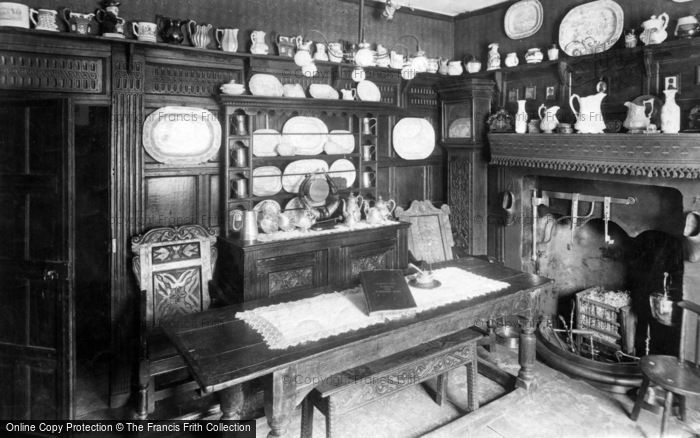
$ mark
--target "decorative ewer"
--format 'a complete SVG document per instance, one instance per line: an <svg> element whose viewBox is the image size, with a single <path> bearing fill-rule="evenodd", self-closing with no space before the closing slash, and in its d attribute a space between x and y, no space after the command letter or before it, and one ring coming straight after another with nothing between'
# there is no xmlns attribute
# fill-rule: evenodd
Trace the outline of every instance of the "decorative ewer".
<svg viewBox="0 0 700 438"><path fill-rule="evenodd" d="M100 25L101 34L106 37L119 38L124 38L124 28L125 20L119 16L119 10L120 2L112 0L106 0L102 3L104 8L97 9L95 13L95 19Z"/></svg>
<svg viewBox="0 0 700 438"><path fill-rule="evenodd" d="M663 13L658 16L652 15L651 18L643 22L642 25L643 30L640 36L640 40L646 45L659 44L666 40L667 36L666 29L669 21L669 17L667 13Z"/></svg>
<svg viewBox="0 0 700 438"><path fill-rule="evenodd" d="M188 35L191 43L194 47L201 48L207 48L211 40L209 34L212 28L212 24L198 25L197 26L197 22L193 20L189 20L187 23L187 27Z"/></svg>
<svg viewBox="0 0 700 438"><path fill-rule="evenodd" d="M219 47L222 51L231 52L236 52L238 48L238 29L231 29L217 28L214 34Z"/></svg>
<svg viewBox="0 0 700 438"><path fill-rule="evenodd" d="M545 133L552 133L557 127L559 123L556 114L559 109L559 106L554 106L547 108L543 103L538 110L538 114L540 118L540 129Z"/></svg>
<svg viewBox="0 0 700 438"><path fill-rule="evenodd" d="M649 299L652 316L660 323L668 326L672 326L672 318L673 302L669 296L670 277L668 272L664 272L663 293L657 292L650 295Z"/></svg>
<svg viewBox="0 0 700 438"><path fill-rule="evenodd" d="M582 97L576 94L572 94L569 100L570 108L575 115L577 121L574 127L579 133L588 133L592 134L601 133L606 129L601 109L602 100L606 97L607 93L599 92L598 94ZM579 101L579 110L574 109L574 100Z"/></svg>
<svg viewBox="0 0 700 438"><path fill-rule="evenodd" d="M382 220L389 220L394 211L396 207L396 202L391 199L385 202L380 195L374 203L373 209L374 208L378 211L382 218ZM367 213L370 203L369 201L365 201L365 212Z"/></svg>
<svg viewBox="0 0 700 438"><path fill-rule="evenodd" d="M269 52L269 47L265 42L265 38L266 34L265 31L256 30L251 32L251 40L252 42L250 50L251 54L263 55L267 55Z"/></svg>
<svg viewBox="0 0 700 438"><path fill-rule="evenodd" d="M295 43L297 51L294 56L294 61L297 66L302 67L307 65L311 63L313 59L310 52L311 46L314 43L311 41L303 41L302 35L295 38Z"/></svg>
<svg viewBox="0 0 700 438"><path fill-rule="evenodd" d="M651 122L650 118L654 108L654 99L652 98L642 101L642 106L628 101L623 104L628 108L627 116L623 124L625 128L631 131L635 131L646 130L649 126ZM647 103L650 107L647 114Z"/></svg>
<svg viewBox="0 0 700 438"><path fill-rule="evenodd" d="M313 57L314 60L323 61L329 61L329 57L328 57L326 45L323 43L317 43L315 44L316 50Z"/></svg>
<svg viewBox="0 0 700 438"><path fill-rule="evenodd" d="M345 224L351 227L360 222L361 218L361 213L362 211L361 206L363 205L364 201L361 195L358 195L356 198L351 192L347 199L342 199L343 209L343 216L345 220Z"/></svg>
<svg viewBox="0 0 700 438"><path fill-rule="evenodd" d="M488 47L489 49L487 70L491 70L500 69L500 65L501 61L499 51L498 53L499 43L491 43Z"/></svg>

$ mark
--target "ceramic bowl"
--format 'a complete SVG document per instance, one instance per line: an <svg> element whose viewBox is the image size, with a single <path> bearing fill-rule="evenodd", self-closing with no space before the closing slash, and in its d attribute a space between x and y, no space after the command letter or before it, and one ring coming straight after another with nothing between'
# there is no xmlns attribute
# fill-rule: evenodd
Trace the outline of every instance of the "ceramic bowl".
<svg viewBox="0 0 700 438"><path fill-rule="evenodd" d="M232 95L239 95L244 93L245 91L245 86L242 84L232 84L228 83L230 84L225 84L220 87L222 93Z"/></svg>

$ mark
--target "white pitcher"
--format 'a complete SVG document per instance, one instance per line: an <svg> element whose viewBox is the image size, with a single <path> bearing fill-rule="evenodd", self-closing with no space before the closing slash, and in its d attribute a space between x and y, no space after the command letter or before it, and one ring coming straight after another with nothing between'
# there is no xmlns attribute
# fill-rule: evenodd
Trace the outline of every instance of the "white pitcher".
<svg viewBox="0 0 700 438"><path fill-rule="evenodd" d="M602 99L606 97L606 93L599 92L597 94L584 97L581 97L576 94L572 94L569 100L570 108L576 117L577 121L574 127L580 133L602 133L606 126L603 119L601 108ZM579 100L579 112L574 107L574 100Z"/></svg>
<svg viewBox="0 0 700 438"><path fill-rule="evenodd" d="M538 109L538 114L541 120L540 125L540 129L545 133L552 133L553 130L557 128L559 122L556 116L557 111L559 110L559 106L553 106L548 109L543 103Z"/></svg>
<svg viewBox="0 0 700 438"><path fill-rule="evenodd" d="M251 45L250 52L253 54L263 55L267 55L269 51L269 47L265 42L265 38L266 32L257 30L251 32L251 39L252 43Z"/></svg>
<svg viewBox="0 0 700 438"><path fill-rule="evenodd" d="M238 47L238 29L224 29L220 28L215 30L215 37L218 44L222 51L231 52L236 52Z"/></svg>

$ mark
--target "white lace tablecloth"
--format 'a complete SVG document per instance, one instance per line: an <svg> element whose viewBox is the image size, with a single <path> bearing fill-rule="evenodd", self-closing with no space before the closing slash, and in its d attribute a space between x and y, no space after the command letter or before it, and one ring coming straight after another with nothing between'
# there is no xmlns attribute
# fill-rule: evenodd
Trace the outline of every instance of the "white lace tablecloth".
<svg viewBox="0 0 700 438"><path fill-rule="evenodd" d="M351 227L344 224L339 224L331 228L319 230L313 230L303 231L299 230L283 231L279 231L267 234L259 234L257 240L260 242L270 242L287 240L303 238L307 238L311 236L315 236L333 234L344 232L369 229L378 228L396 224L397 221L387 220L380 223L374 224L367 223L366 221L359 222Z"/></svg>
<svg viewBox="0 0 700 438"><path fill-rule="evenodd" d="M389 317L377 315L369 316L364 296L361 287L321 295L296 301L262 307L238 313L236 317L246 322L262 335L265 341L271 349L283 349L310 341L314 341L381 323L388 319L405 318L418 313L452 303L469 299L507 288L510 284L479 276L458 268L450 267L433 271L435 278L443 284L439 288L431 289L409 288L418 307L405 313L394 314Z"/></svg>

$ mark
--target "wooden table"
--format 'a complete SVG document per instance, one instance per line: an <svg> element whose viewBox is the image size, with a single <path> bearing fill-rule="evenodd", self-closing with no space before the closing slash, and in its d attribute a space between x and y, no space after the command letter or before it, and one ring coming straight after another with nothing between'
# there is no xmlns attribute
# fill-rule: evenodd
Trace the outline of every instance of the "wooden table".
<svg viewBox="0 0 700 438"><path fill-rule="evenodd" d="M265 411L271 430L269 437L284 437L294 409L321 380L337 373L404 350L472 326L478 322L506 315L529 313L535 314L538 309L550 309L554 300L549 279L517 271L477 258L467 258L432 266L435 267L455 266L492 279L510 283L507 289L421 313L413 317L378 325L282 350L270 350L261 336L244 322L235 318L235 313L242 309L230 307L214 309L185 317L163 328L188 363L195 378L205 392L218 391L221 399L222 419L236 419L244 399L239 385L256 378L263 378L265 391ZM531 323L521 336L519 386L530 388L534 383L533 369L535 354L534 328ZM244 306L248 308L272 304L275 300L261 300Z"/></svg>

